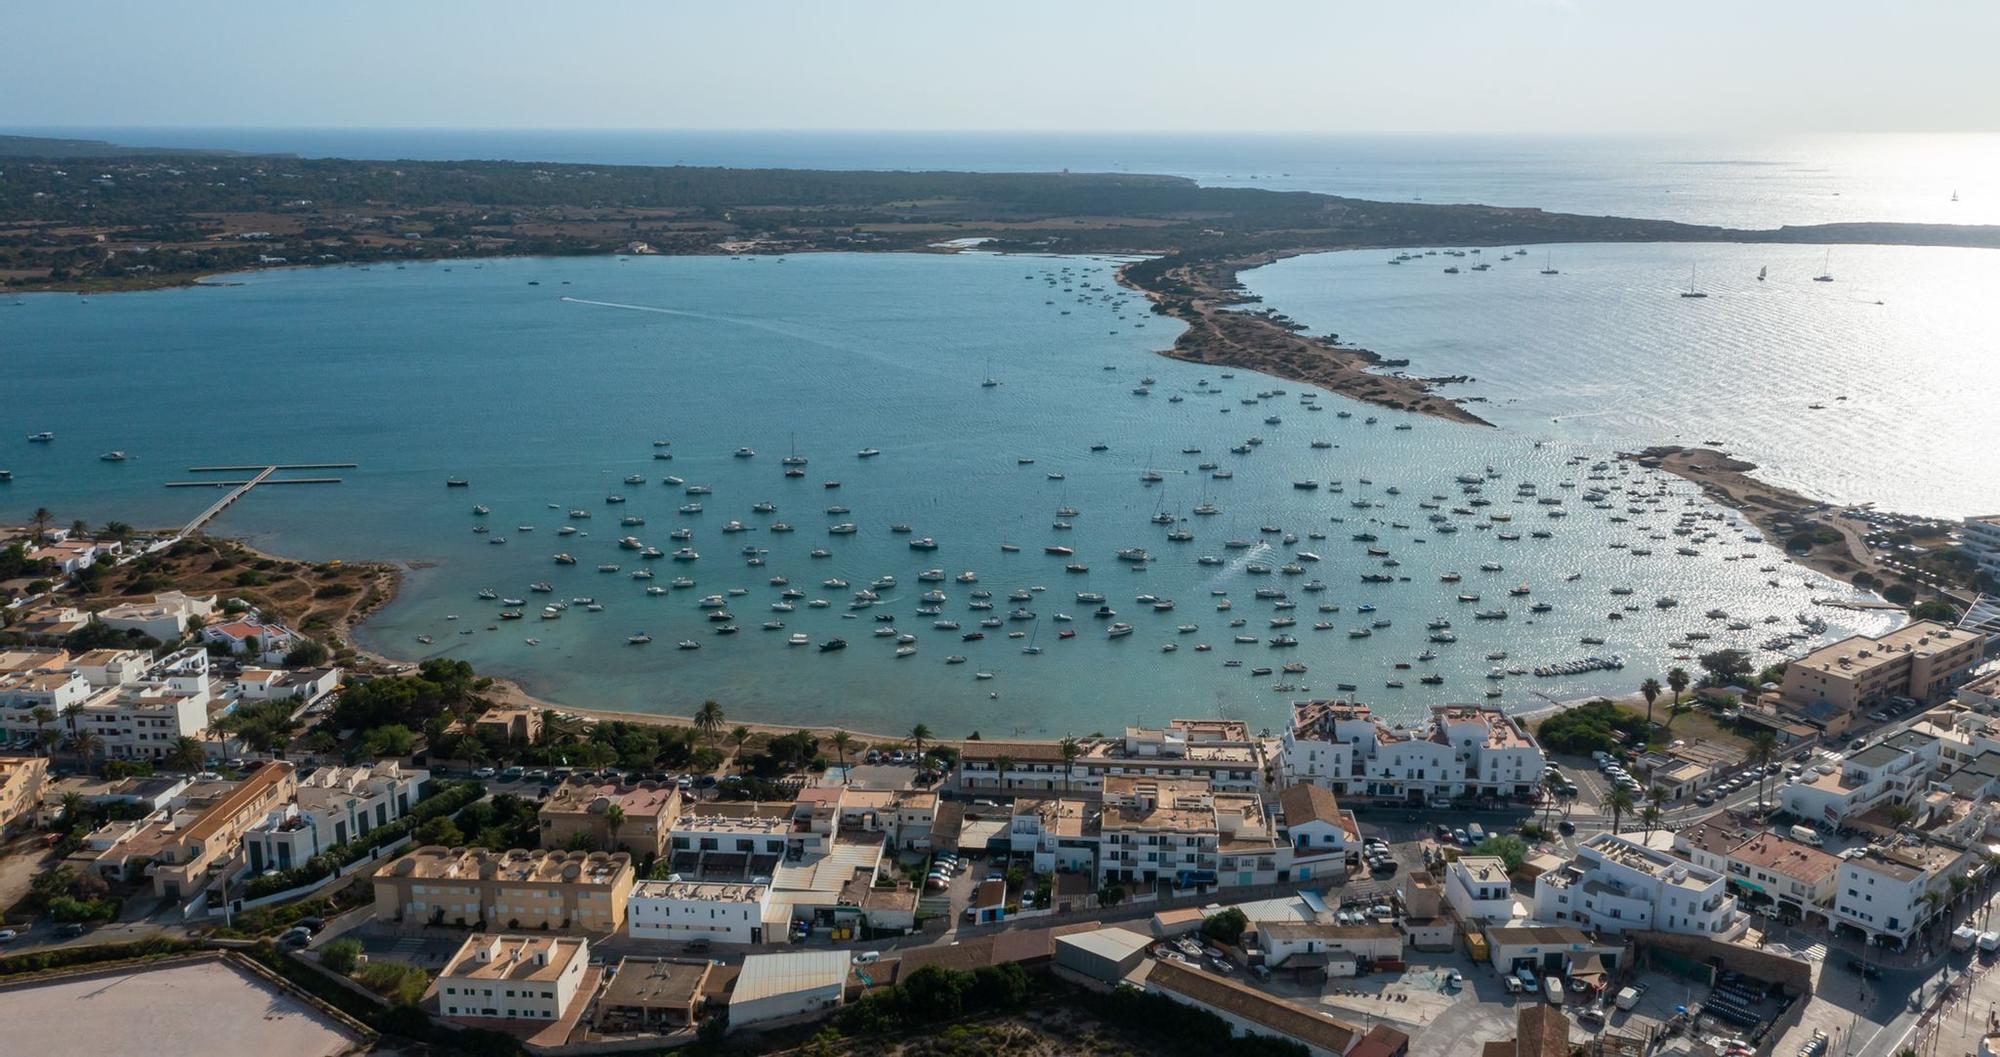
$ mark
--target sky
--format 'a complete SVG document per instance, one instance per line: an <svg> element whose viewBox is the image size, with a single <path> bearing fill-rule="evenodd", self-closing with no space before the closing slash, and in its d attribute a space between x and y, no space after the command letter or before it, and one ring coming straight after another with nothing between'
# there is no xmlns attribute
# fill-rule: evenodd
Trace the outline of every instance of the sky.
<svg viewBox="0 0 2000 1057"><path fill-rule="evenodd" d="M1494 0L1189 2L820 0L653 0L322 0L316 4L242 0L9 0L0 19L0 127L412 128L1620 133L1976 131L2000 130L2000 70L1990 50L2000 35L2000 3L1855 0L1567 0Z"/></svg>

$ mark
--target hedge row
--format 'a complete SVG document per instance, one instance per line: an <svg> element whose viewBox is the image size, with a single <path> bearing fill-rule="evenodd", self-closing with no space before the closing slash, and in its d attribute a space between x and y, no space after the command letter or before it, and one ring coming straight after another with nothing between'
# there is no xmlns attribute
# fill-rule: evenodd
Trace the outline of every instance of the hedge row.
<svg viewBox="0 0 2000 1057"><path fill-rule="evenodd" d="M197 949L197 945L186 941L161 937L128 943L55 948L0 958L0 979L102 963L147 959L184 953Z"/></svg>

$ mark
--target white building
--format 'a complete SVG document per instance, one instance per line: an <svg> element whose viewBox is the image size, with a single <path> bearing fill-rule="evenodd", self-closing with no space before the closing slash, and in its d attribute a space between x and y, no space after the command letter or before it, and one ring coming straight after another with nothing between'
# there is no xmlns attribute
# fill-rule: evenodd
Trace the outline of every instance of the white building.
<svg viewBox="0 0 2000 1057"><path fill-rule="evenodd" d="M1101 836L1097 866L1101 884L1152 884L1163 880L1179 887L1271 884L1290 877L1292 848L1278 837L1256 794L1218 792L1199 779L1174 780L1107 776L1098 827Z"/></svg>
<svg viewBox="0 0 2000 1057"><path fill-rule="evenodd" d="M1350 813L1342 811L1334 794L1323 786L1312 784L1295 784L1283 790L1278 796L1281 836L1291 847L1295 881L1343 881L1348 871L1349 851L1358 851L1361 842L1358 826Z"/></svg>
<svg viewBox="0 0 2000 1057"><path fill-rule="evenodd" d="M1864 856L1841 860L1835 896L1834 924L1863 932L1871 942L1900 947L1907 944L1921 926L1950 903L1950 877L1973 869L1978 859L1977 852L1908 839L1894 846L1870 846ZM1937 910L1926 897L1926 893L1938 893Z"/></svg>
<svg viewBox="0 0 2000 1057"><path fill-rule="evenodd" d="M1642 930L1698 935L1722 941L1733 940L1747 929L1748 919L1740 910L1722 874L1617 834L1600 833L1583 842L1574 861L1537 877L1535 895L1535 917L1538 921L1567 924L1613 933Z"/></svg>
<svg viewBox="0 0 2000 1057"><path fill-rule="evenodd" d="M1019 797L1014 800L1008 832L1009 850L1015 854L1028 856L1033 872L1094 872L1101 838L1099 810L1096 805L1073 799L1046 799Z"/></svg>
<svg viewBox="0 0 2000 1057"><path fill-rule="evenodd" d="M1513 919L1515 900L1505 860L1496 856L1462 855L1446 867L1445 898L1461 921L1469 923L1491 922L1504 923Z"/></svg>
<svg viewBox="0 0 2000 1057"><path fill-rule="evenodd" d="M461 1019L511 1019L553 1021L563 1018L582 987L588 966L588 941L582 938L476 934L469 936L436 980L439 1009L445 1016Z"/></svg>
<svg viewBox="0 0 2000 1057"><path fill-rule="evenodd" d="M1422 803L1438 798L1476 797L1527 800L1536 796L1545 759L1539 746L1520 722L1498 709L1468 704L1433 707L1430 722L1414 728L1388 727L1376 721L1366 706L1338 701L1315 701L1296 704L1281 740L1281 762L1286 782L1319 784L1335 792Z"/></svg>
<svg viewBox="0 0 2000 1057"><path fill-rule="evenodd" d="M1925 788L1928 777L1940 762L1940 744L1937 738L1907 730L1838 764L1822 764L1812 768L1781 789L1779 800L1786 812L1811 823L1835 827L1878 806L1907 802Z"/></svg>
<svg viewBox="0 0 2000 1057"><path fill-rule="evenodd" d="M232 655L245 656L255 645L255 655L249 659L271 664L281 663L286 654L301 642L298 635L281 624L263 621L253 615L222 623L210 624L203 627L200 633L202 642L224 648Z"/></svg>
<svg viewBox="0 0 2000 1057"><path fill-rule="evenodd" d="M338 689L342 669L335 667L284 670L280 669L250 668L241 670L235 684L240 700L254 702L278 700L316 701Z"/></svg>
<svg viewBox="0 0 2000 1057"><path fill-rule="evenodd" d="M322 768L299 780L292 802L268 814L264 820L245 834L244 844L252 872L290 869L335 845L345 843L404 817L421 797L429 775L425 769L404 768L395 761L384 761L368 766Z"/></svg>
<svg viewBox="0 0 2000 1057"><path fill-rule="evenodd" d="M755 944L764 942L766 917L770 907L770 886L760 882L642 881L635 885L628 900L627 929L631 938L670 941L706 940L714 943ZM782 914L776 926L780 935L785 925Z"/></svg>
<svg viewBox="0 0 2000 1057"><path fill-rule="evenodd" d="M99 754L111 759L158 759L170 753L178 737L198 735L208 727L211 696L208 657L203 649L191 648L152 662L143 651L99 650L83 654L62 668L14 673L0 678L0 728L9 736L36 734L42 726L33 716L39 706L58 713L75 704L82 707L75 729L89 731L97 740ZM67 732L70 720L64 716L51 729Z"/></svg>
<svg viewBox="0 0 2000 1057"><path fill-rule="evenodd" d="M194 597L175 590L155 595L150 601L123 603L106 608L97 614L98 620L114 630L139 631L162 642L172 642L185 634L192 620L209 618L216 610L215 596Z"/></svg>
<svg viewBox="0 0 2000 1057"><path fill-rule="evenodd" d="M1961 541L1963 550L1976 561L1980 570L2000 578L2000 514L1976 517L1966 517L1961 528Z"/></svg>

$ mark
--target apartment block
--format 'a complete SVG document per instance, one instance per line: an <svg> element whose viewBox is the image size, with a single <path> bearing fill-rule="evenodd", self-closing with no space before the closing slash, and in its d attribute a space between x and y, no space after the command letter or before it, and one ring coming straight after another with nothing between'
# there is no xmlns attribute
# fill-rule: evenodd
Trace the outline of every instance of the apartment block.
<svg viewBox="0 0 2000 1057"><path fill-rule="evenodd" d="M1293 848L1278 837L1258 795L1220 792L1201 781L1106 776L1103 791L1098 869L1102 884L1171 882L1177 886L1271 884L1290 875Z"/></svg>
<svg viewBox="0 0 2000 1057"><path fill-rule="evenodd" d="M964 742L954 781L959 791L970 794L1029 795L1097 795L1112 776L1207 781L1216 791L1257 792L1263 785L1263 760L1257 744L1240 721L1173 720L1164 728L1128 727L1122 740L1091 740L1081 743L1082 755L1065 763L1058 745L1044 742Z"/></svg>
<svg viewBox="0 0 2000 1057"><path fill-rule="evenodd" d="M0 834L10 834L18 827L33 826L48 776L48 761L45 757L0 755Z"/></svg>
<svg viewBox="0 0 2000 1057"><path fill-rule="evenodd" d="M178 737L198 735L208 727L212 693L207 652L194 647L154 661L142 650L96 650L67 659L64 667L13 672L0 676L0 728L10 738L38 735L45 728L67 733L68 719L50 728L36 721L35 710L45 708L59 715L70 706L82 706L76 729L89 731L97 740L100 754L109 759L159 759L171 752Z"/></svg>
<svg viewBox="0 0 2000 1057"><path fill-rule="evenodd" d="M376 920L414 925L436 924L475 925L482 922L510 929L557 929L609 934L622 929L635 876L630 854L512 849L502 853L482 849L427 846L410 852L379 870L373 879Z"/></svg>
<svg viewBox="0 0 2000 1057"><path fill-rule="evenodd" d="M421 797L430 775L423 769L405 768L396 761L383 761L373 765L321 768L298 782L292 801L274 809L244 835L245 849L253 874L267 869L288 870L333 846L366 836L372 830L403 818Z"/></svg>
<svg viewBox="0 0 2000 1057"><path fill-rule="evenodd" d="M1473 797L1526 800L1536 796L1545 757L1537 742L1517 719L1496 708L1466 704L1433 707L1428 723L1412 728L1380 724L1365 705L1342 701L1313 701L1295 704L1281 740L1280 762L1286 782L1318 784L1338 794L1423 803L1439 798Z"/></svg>
<svg viewBox="0 0 2000 1057"><path fill-rule="evenodd" d="M610 783L571 781L559 786L538 811L542 847L551 849L620 850L658 856L667 850L670 832L682 809L682 796L672 783L643 782L635 786Z"/></svg>
<svg viewBox="0 0 2000 1057"><path fill-rule="evenodd" d="M206 889L222 874L235 872L234 860L245 835L273 811L278 810L297 794L296 770L289 762L275 761L258 769L218 800L203 807L176 812L161 826L162 843L150 866L155 894L166 898L189 899Z"/></svg>
<svg viewBox="0 0 2000 1057"><path fill-rule="evenodd" d="M1602 932L1655 931L1696 935L1721 941L1733 940L1747 930L1748 922L1722 874L1618 834L1600 833L1583 842L1571 863L1536 877L1535 917L1538 921L1570 924Z"/></svg>
<svg viewBox="0 0 2000 1057"><path fill-rule="evenodd" d="M1965 552L1972 557L1981 571L2000 578L2000 514L1965 518L1961 527L1961 544Z"/></svg>
<svg viewBox="0 0 2000 1057"><path fill-rule="evenodd" d="M1796 709L1824 703L1841 712L1867 711L1896 697L1907 697L1928 703L1941 699L1980 662L1985 637L1976 632L1955 628L1933 621L1917 621L1882 636L1853 636L1788 662L1780 693L1784 703Z"/></svg>
<svg viewBox="0 0 2000 1057"><path fill-rule="evenodd" d="M1925 842L1917 838L1906 838L1889 845L1870 845L1861 857L1841 859L1834 902L1834 925L1863 935L1870 941L1901 947L1907 945L1921 927L1950 902L1950 878L1961 873L1971 877L1986 869L1975 850ZM1935 908L1928 896L1934 893L1937 900Z"/></svg>
<svg viewBox="0 0 2000 1057"><path fill-rule="evenodd" d="M155 595L151 600L116 604L97 613L98 620L114 630L138 631L164 643L169 643L185 635L192 619L205 619L213 615L217 609L215 596L198 597L175 591Z"/></svg>
<svg viewBox="0 0 2000 1057"><path fill-rule="evenodd" d="M634 886L628 906L627 930L631 938L671 941L703 940L717 943L757 944L765 941L771 904L771 885L761 882L710 882L673 879L662 881L640 881ZM782 937L788 920L782 908L770 931Z"/></svg>
<svg viewBox="0 0 2000 1057"><path fill-rule="evenodd" d="M555 1021L563 1018L582 991L589 963L589 945L587 939L549 936L493 935L480 933L469 936L436 978L438 1012L455 1019L505 1019Z"/></svg>

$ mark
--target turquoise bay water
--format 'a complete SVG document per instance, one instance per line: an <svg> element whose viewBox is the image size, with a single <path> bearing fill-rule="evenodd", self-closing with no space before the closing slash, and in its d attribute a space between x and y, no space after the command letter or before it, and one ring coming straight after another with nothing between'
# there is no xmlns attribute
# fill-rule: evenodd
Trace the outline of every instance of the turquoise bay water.
<svg viewBox="0 0 2000 1057"><path fill-rule="evenodd" d="M1717 513L1673 479L1589 467L1608 453L1602 434L1477 429L1379 411L1326 396L1309 412L1291 383L1180 364L1153 354L1175 331L1114 285L1109 261L962 254L508 261L249 274L242 285L107 297L37 296L0 309L0 364L18 387L0 405L1 520L47 505L58 517L175 525L215 498L213 492L161 488L197 464L354 460L341 486L262 489L224 515L216 529L299 557L385 558L415 563L402 597L363 632L365 644L403 658L449 653L573 705L683 712L714 696L734 718L1045 735L1217 712L1274 726L1285 700L1349 683L1391 717L1498 688L1506 705L1630 686L1665 663L1686 631L1750 646L1790 627L1812 597L1847 594L1714 519L1696 557L1678 557L1671 529L1682 510ZM961 643L979 619L966 584L942 583L953 633L915 615L921 569L974 570L1001 618L1018 604L1040 615ZM1617 651L1632 663L1625 672L1547 679L1486 674ZM644 562L614 542L627 532L670 552L675 527L692 528L698 562ZM1251 595L1259 585L1291 592L1297 649L1264 646L1282 613ZM1535 369L1565 385L1596 385L1598 351L1578 344L1571 359ZM1136 633L1113 640L1075 592L1100 591ZM645 563L699 585L652 598L627 574ZM850 594L886 573L899 581L880 607L845 620ZM695 599L729 590L738 635L717 636ZM832 605L774 614L775 574ZM871 632L880 611L919 641L907 660ZM497 624L485 588L529 600L528 620ZM1283 564L1300 549L1322 556L1299 576L1249 574L1249 563ZM535 621L540 603L583 596L605 608ZM1468 329L1447 306L1423 313L1409 329ZM1827 610L1828 636L1890 619ZM783 644L792 631L849 642L839 653ZM1581 499L1590 484L1631 488L1603 511ZM1564 501L1565 519L1516 489L1523 480ZM810 459L805 478L785 479L778 461L792 449ZM1426 621L1451 619L1458 642L1429 645ZM1153 517L1165 512L1197 538L1174 544ZM896 522L938 541L936 552L911 551ZM1371 328L1343 318L1336 329L1390 351ZM1737 633L1701 615L1715 607L1754 625ZM714 490L694 498L661 482L668 473ZM1142 573L1115 557L1126 546L1152 551ZM1031 631L1043 653L1026 656L1007 630ZM1302 676L1248 674L1290 661L1308 665ZM1134 601L1142 592L1176 601L1170 613ZM1068 531L1051 527L1063 505L1080 509ZM1651 249L1669 274L1686 251ZM1350 538L1367 531L1398 567ZM745 565L743 546L767 548L764 567ZM55 445L25 444L35 430L57 430ZM1508 620L1475 621L1473 610L1502 607ZM671 439L672 461L654 460L654 439ZM1483 480L1481 497L1462 492L1461 474ZM1460 528L1444 535L1426 519L1435 512ZM1196 470L1206 460L1234 473L1226 480ZM1409 580L1363 585L1367 571ZM1273 303L1310 319L1311 304Z"/></svg>
<svg viewBox="0 0 2000 1057"><path fill-rule="evenodd" d="M1985 426L2000 403L2000 347L1994 340L1993 290L2000 287L2000 252L1960 249L1641 244L1532 247L1526 257L1503 262L1504 249L1466 257L1426 256L1390 267L1394 252L1358 251L1293 258L1244 274L1245 285L1317 333L1336 329L1345 340L1409 362L1408 373L1424 376L1473 375L1477 383L1448 388L1453 395L1486 398L1474 410L1521 436L1618 450L1715 440L1761 467L1759 476L1838 503L1872 502L1894 511L1952 517L1992 512L2000 472L2000 435ZM1681 298L1692 272L1704 299ZM1560 275L1539 274L1551 262Z"/></svg>

